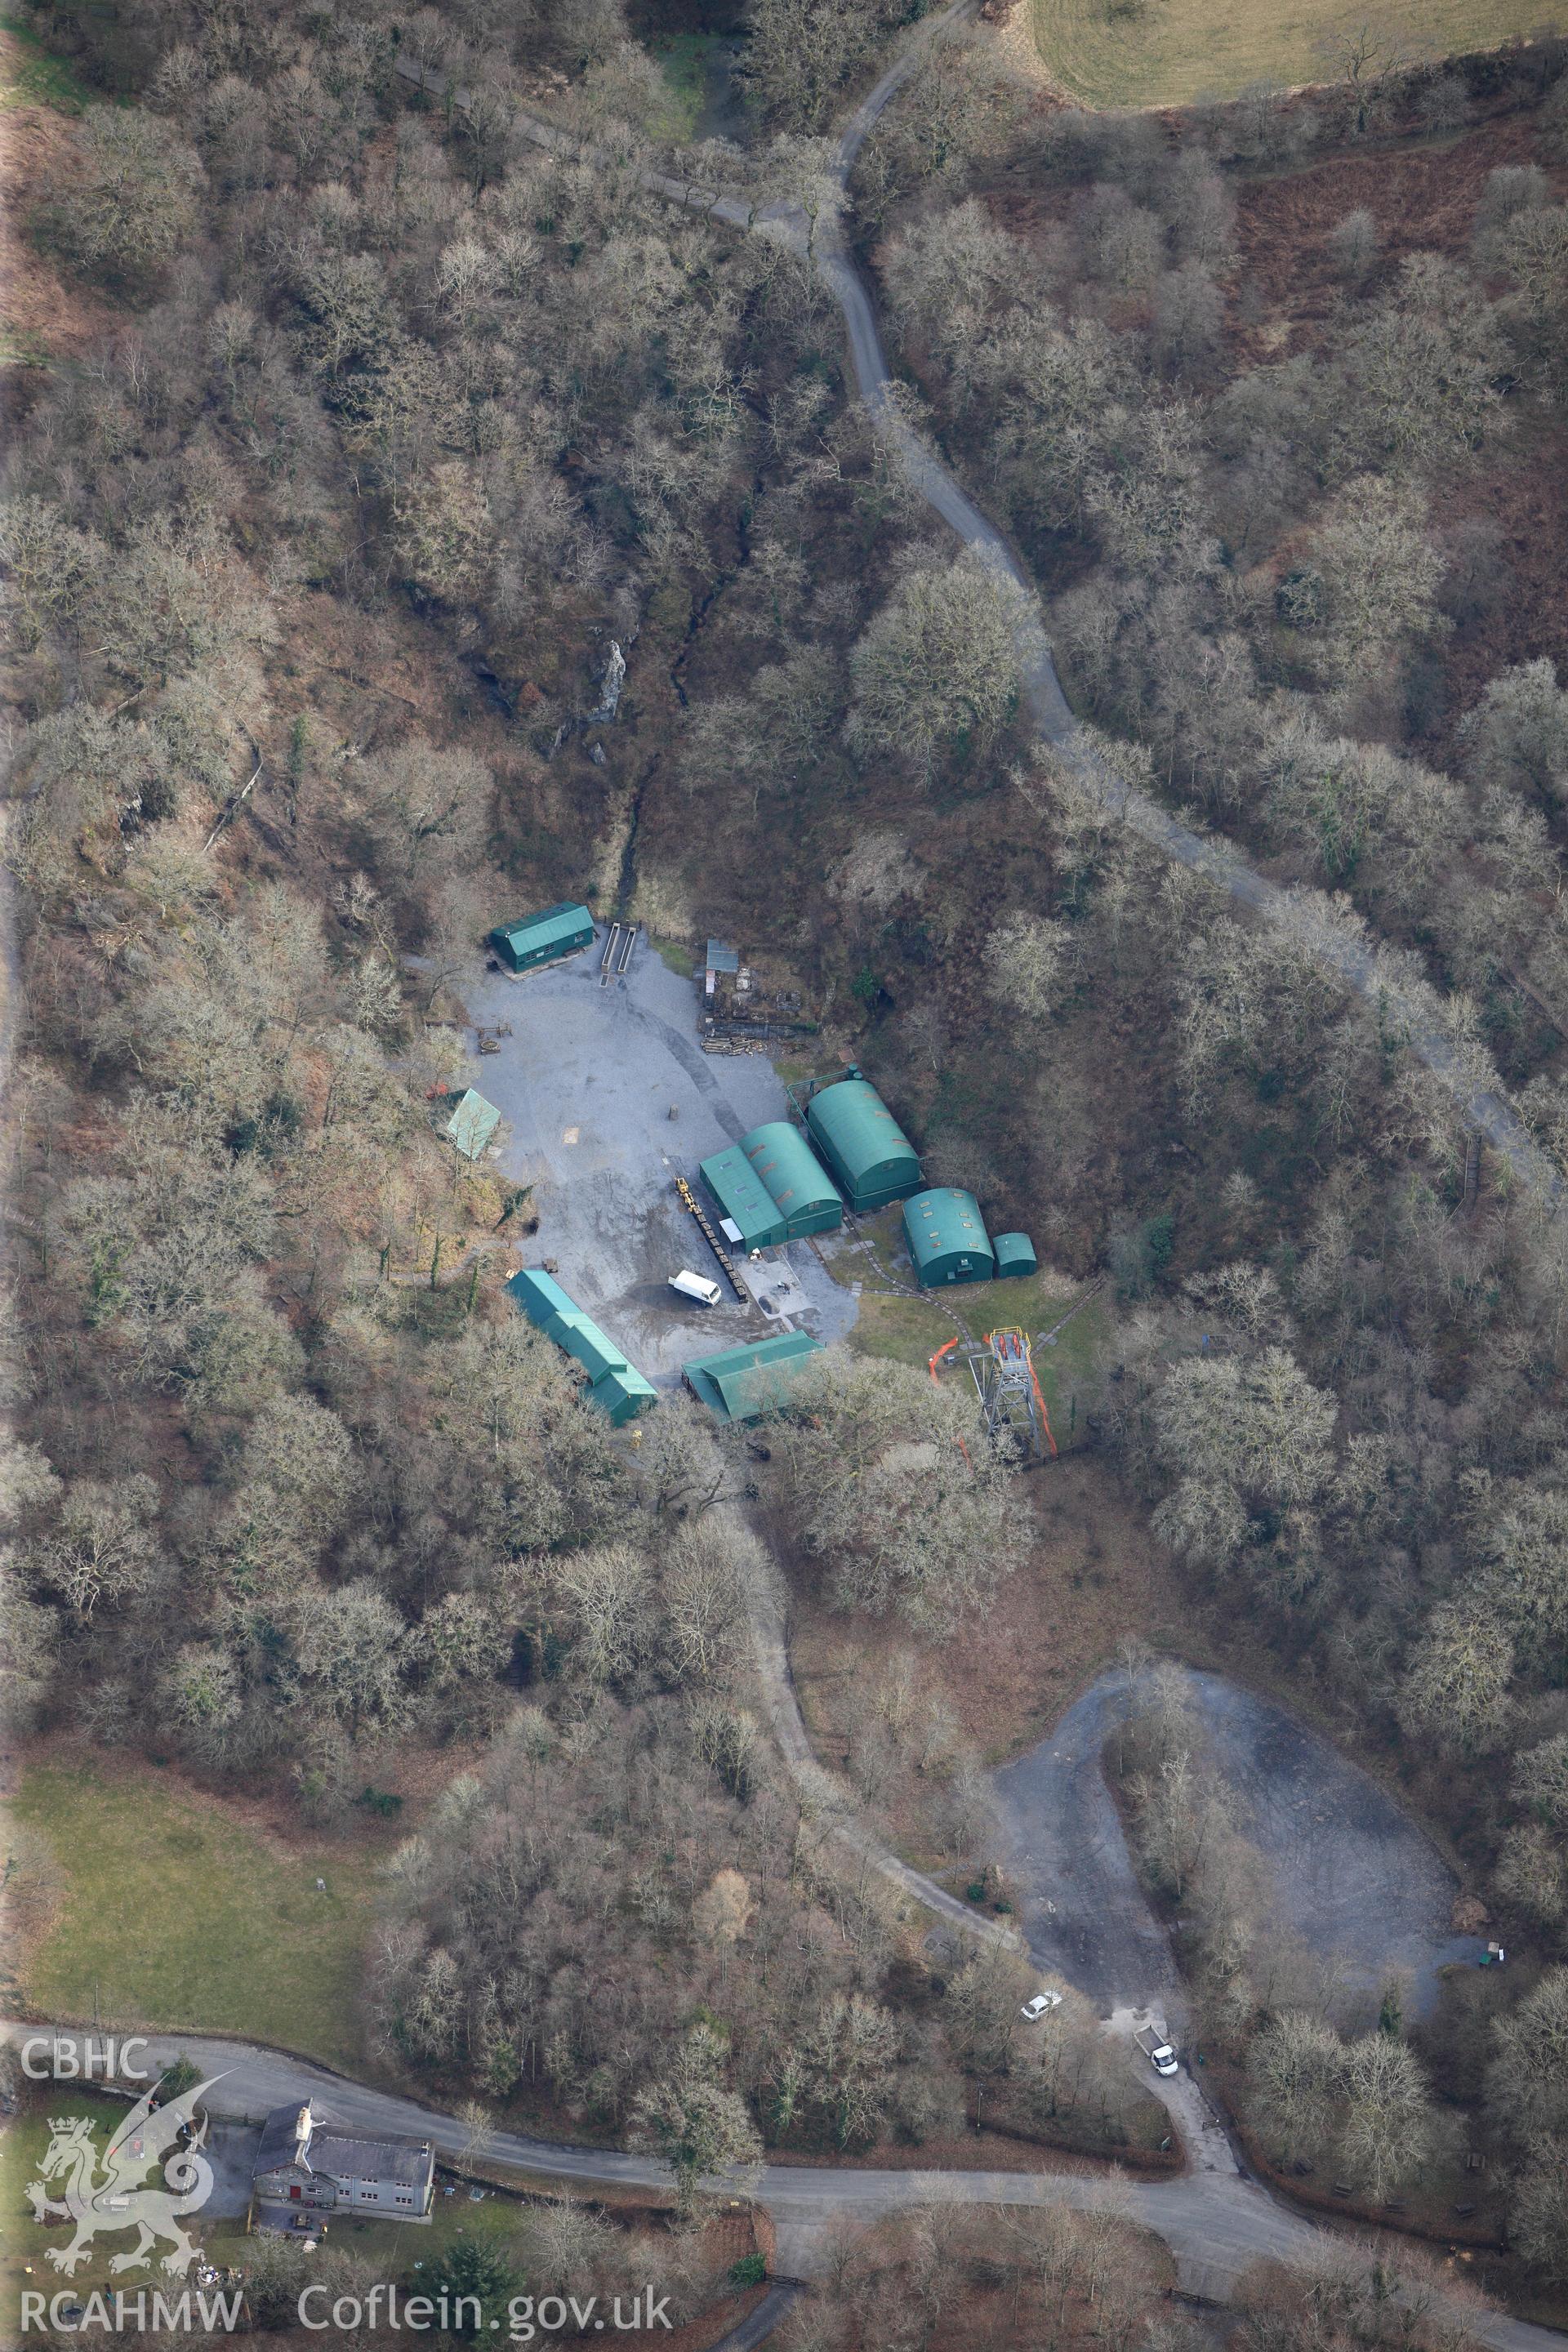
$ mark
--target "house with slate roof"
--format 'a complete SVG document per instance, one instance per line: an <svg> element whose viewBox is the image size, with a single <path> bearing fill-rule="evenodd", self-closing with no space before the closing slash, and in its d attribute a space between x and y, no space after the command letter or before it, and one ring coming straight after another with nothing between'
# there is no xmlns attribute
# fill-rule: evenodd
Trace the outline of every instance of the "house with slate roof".
<svg viewBox="0 0 1568 2352"><path fill-rule="evenodd" d="M253 2166L252 2189L258 2220L265 2226L285 2226L289 2216L348 2211L405 2221L429 2222L433 2210L435 2160L433 2144L340 2131L307 2104L290 2103L268 2114Z"/></svg>

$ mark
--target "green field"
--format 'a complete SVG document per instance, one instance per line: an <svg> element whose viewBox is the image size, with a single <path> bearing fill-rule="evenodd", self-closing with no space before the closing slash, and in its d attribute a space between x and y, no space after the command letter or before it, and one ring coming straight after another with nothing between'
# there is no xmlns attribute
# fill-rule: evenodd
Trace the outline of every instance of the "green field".
<svg viewBox="0 0 1568 2352"><path fill-rule="evenodd" d="M0 110L22 105L42 105L70 113L79 112L89 94L67 65L50 54L17 18L0 13Z"/></svg>
<svg viewBox="0 0 1568 2352"><path fill-rule="evenodd" d="M1293 0L1282 16L1255 0L1028 0L1038 53L1052 78L1073 98L1096 107L1181 104L1205 95L1229 99L1257 80L1289 85L1325 79L1321 47L1338 32L1369 22L1403 38L1417 54L1435 55L1492 47L1516 34L1568 26L1568 0L1394 0L1375 10L1344 6L1344 0Z"/></svg>
<svg viewBox="0 0 1568 2352"><path fill-rule="evenodd" d="M1112 1357L1115 1337L1114 1320L1106 1293L1102 1291L1082 1307L1051 1343L1034 1347L1035 1366L1052 1429L1061 1452L1086 1442L1086 1416L1099 1400ZM1036 1329L1047 1330L1066 1307L1052 1312L1048 1307ZM1014 1286L998 1286L999 1292Z"/></svg>
<svg viewBox="0 0 1568 2352"><path fill-rule="evenodd" d="M696 953L690 944L685 941L664 938L649 933L650 943L665 967L685 980L693 980L696 971Z"/></svg>
<svg viewBox="0 0 1568 2352"><path fill-rule="evenodd" d="M862 1292L858 1320L847 1339L853 1351L865 1356L924 1364L946 1340L958 1336L953 1321L927 1301L896 1295L881 1296L868 1289Z"/></svg>
<svg viewBox="0 0 1568 2352"><path fill-rule="evenodd" d="M124 2024L240 2032L349 2067L361 2056L358 1991L373 1912L374 1856L305 1843L285 1854L211 1807L196 1804L141 1774L112 1778L88 1767L49 1763L28 1770L12 1809L18 1822L46 1841L64 1882L58 1911L24 1970L23 1990L40 2013Z"/></svg>
<svg viewBox="0 0 1568 2352"><path fill-rule="evenodd" d="M109 2265L135 2242L125 2232L99 2236L86 2260L68 2279L46 2260L46 2249L68 2243L70 2229L63 2221L37 2224L25 2190L37 2179L51 2136L50 2118L89 2116L96 2126L95 2141L100 2152L130 2112L128 2103L58 2085L40 2086L35 2102L9 2121L0 2143L0 2315L14 2321L19 2317L19 2292L75 2293L81 2297L119 2287L133 2294L140 2284L154 2284L174 2293L162 2275L148 2266L115 2275ZM243 2265L246 2231L243 2218L202 2222L194 2218L191 2234L215 2266ZM58 2181L43 2184L49 2194L58 2194Z"/></svg>

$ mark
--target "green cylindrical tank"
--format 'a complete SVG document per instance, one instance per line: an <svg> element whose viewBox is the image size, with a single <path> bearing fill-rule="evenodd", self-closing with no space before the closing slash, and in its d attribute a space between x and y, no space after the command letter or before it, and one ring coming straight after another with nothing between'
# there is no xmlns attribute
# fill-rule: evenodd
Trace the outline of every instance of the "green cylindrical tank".
<svg viewBox="0 0 1568 2352"><path fill-rule="evenodd" d="M954 1283L989 1281L994 1275L994 1255L977 1202L971 1193L955 1188L936 1188L917 1193L904 1202L903 1220L909 1249L921 1287L932 1287Z"/></svg>
<svg viewBox="0 0 1568 2352"><path fill-rule="evenodd" d="M922 1181L919 1160L909 1140L872 1085L858 1076L836 1082L812 1095L805 1109L810 1133L851 1209L858 1213L878 1209L916 1192Z"/></svg>
<svg viewBox="0 0 1568 2352"><path fill-rule="evenodd" d="M740 1148L784 1219L786 1238L793 1239L835 1228L841 1223L843 1204L838 1192L805 1138L789 1123L782 1120L763 1124L743 1137Z"/></svg>

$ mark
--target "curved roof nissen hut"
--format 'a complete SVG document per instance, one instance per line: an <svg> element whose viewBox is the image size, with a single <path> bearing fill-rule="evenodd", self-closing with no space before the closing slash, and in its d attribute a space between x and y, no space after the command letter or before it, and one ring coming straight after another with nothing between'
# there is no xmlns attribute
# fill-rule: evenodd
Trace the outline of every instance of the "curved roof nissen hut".
<svg viewBox="0 0 1568 2352"><path fill-rule="evenodd" d="M804 1137L789 1123L782 1120L762 1124L742 1138L740 1149L784 1216L788 1239L836 1228L841 1221L843 1204L838 1192Z"/></svg>
<svg viewBox="0 0 1568 2352"><path fill-rule="evenodd" d="M977 1202L972 1194L952 1187L921 1192L904 1202L903 1220L910 1252L921 1287L991 1280L995 1271L994 1256Z"/></svg>
<svg viewBox="0 0 1568 2352"><path fill-rule="evenodd" d="M993 1238L996 1279L1031 1277L1038 1272L1037 1257L1029 1235L1015 1231Z"/></svg>
<svg viewBox="0 0 1568 2352"><path fill-rule="evenodd" d="M913 1148L872 1084L859 1077L840 1080L811 1095L805 1114L813 1139L853 1211L866 1213L918 1191L921 1181L921 1165Z"/></svg>
<svg viewBox="0 0 1568 2352"><path fill-rule="evenodd" d="M700 1162L701 1174L724 1215L736 1225L747 1252L782 1245L791 1240L836 1228L842 1222L843 1203L836 1188L805 1139L790 1125L777 1120L754 1129L735 1144Z"/></svg>

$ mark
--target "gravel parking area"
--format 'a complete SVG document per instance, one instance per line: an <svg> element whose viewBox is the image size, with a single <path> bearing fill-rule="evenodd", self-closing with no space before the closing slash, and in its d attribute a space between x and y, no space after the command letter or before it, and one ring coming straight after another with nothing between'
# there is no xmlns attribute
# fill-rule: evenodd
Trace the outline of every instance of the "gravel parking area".
<svg viewBox="0 0 1568 2352"><path fill-rule="evenodd" d="M1213 1674L1188 1672L1189 1690L1235 1807L1236 1825L1261 1856L1272 1920L1319 1955L1338 1959L1348 1993L1370 2000L1394 1973L1404 1978L1414 2013L1429 2011L1437 1996L1439 1969L1455 1962L1475 1964L1485 1944L1449 1929L1457 1880L1419 1828L1372 1778L1282 1708ZM1177 2029L1185 2011L1167 1940L1143 1895L1100 1765L1101 1751L1126 1707L1126 1676L1114 1671L1083 1691L1048 1738L994 1777L1007 1863L1030 1948L1044 1969L1058 1971L1103 2009L1153 2004Z"/></svg>
<svg viewBox="0 0 1568 2352"><path fill-rule="evenodd" d="M1118 1812L1100 1769L1100 1751L1125 1706L1126 1677L1119 1672L1102 1676L1077 1698L1049 1736L992 1778L1003 1828L1003 1851L1029 1949L1047 1974L1060 1974L1105 2013L1152 2006L1176 2030L1185 2008L1169 1944L1146 1899L1132 1864Z"/></svg>
<svg viewBox="0 0 1568 2352"><path fill-rule="evenodd" d="M1449 1921L1458 1884L1436 1848L1379 1783L1282 1708L1211 1674L1192 1674L1193 1692L1223 1776L1236 1803L1237 1827L1262 1854L1279 1920L1316 1952L1342 1959L1347 1986L1375 1994L1394 1973L1407 1979L1412 2005L1419 2014L1429 2011L1438 1996L1438 1970L1453 1963L1475 1964L1486 1948L1484 1939L1452 1933Z"/></svg>
<svg viewBox="0 0 1568 2352"><path fill-rule="evenodd" d="M640 937L627 974L601 985L602 928L593 949L556 967L516 977L479 970L458 984L472 1023L487 1029L511 1024L498 1053L479 1056L471 1028L469 1082L502 1111L510 1128L500 1161L513 1181L532 1183L540 1229L524 1245L525 1264L554 1263L561 1284L657 1385L676 1384L683 1360L781 1328L756 1306L735 1302L702 1234L673 1188L676 1174L685 1174L712 1215L698 1178L698 1163L763 1121L788 1115L783 1085L763 1055L706 1056L696 1041L694 984L669 971ZM855 1320L856 1298L830 1277L808 1243L790 1244L786 1260L805 1302L792 1308L791 1320L826 1342L843 1337ZM726 1302L713 1310L687 1303L668 1289L668 1277L685 1267L721 1280Z"/></svg>

